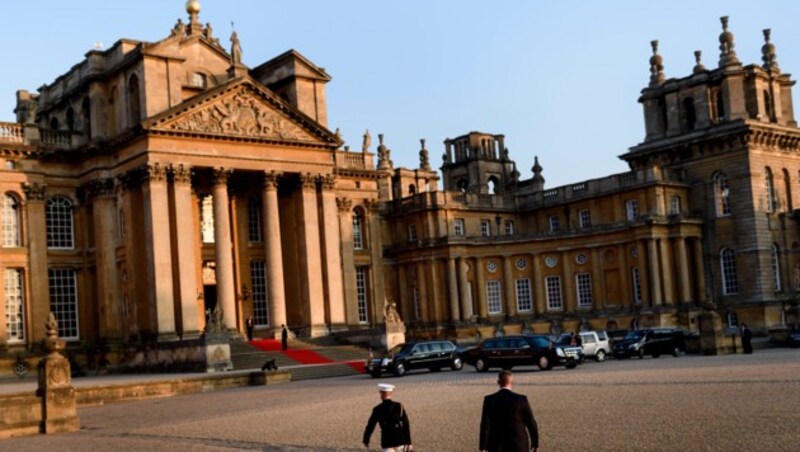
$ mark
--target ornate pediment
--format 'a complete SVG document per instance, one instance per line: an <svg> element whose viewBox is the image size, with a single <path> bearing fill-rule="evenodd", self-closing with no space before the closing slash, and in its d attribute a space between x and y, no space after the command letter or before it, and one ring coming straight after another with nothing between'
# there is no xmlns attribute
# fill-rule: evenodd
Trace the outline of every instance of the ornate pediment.
<svg viewBox="0 0 800 452"><path fill-rule="evenodd" d="M241 87L199 104L178 115L156 125L156 129L184 132L209 134L261 139L307 142L318 142L323 141L297 123L285 112L258 93L246 87Z"/></svg>

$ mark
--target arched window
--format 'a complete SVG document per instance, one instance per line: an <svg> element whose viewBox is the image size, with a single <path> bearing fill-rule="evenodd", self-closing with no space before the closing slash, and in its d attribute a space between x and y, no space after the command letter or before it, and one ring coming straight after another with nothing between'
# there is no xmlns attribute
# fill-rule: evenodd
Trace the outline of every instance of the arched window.
<svg viewBox="0 0 800 452"><path fill-rule="evenodd" d="M47 200L46 205L46 235L48 248L67 249L74 248L73 207L72 201L64 197L54 197Z"/></svg>
<svg viewBox="0 0 800 452"><path fill-rule="evenodd" d="M136 74L132 74L129 79L128 84L128 98L130 122L131 126L137 124L141 119L141 107L140 90L138 77Z"/></svg>
<svg viewBox="0 0 800 452"><path fill-rule="evenodd" d="M765 184L766 206L766 211L769 213L775 212L775 201L774 192L773 175L771 170L768 166L765 169Z"/></svg>
<svg viewBox="0 0 800 452"><path fill-rule="evenodd" d="M717 217L728 216L731 214L729 201L730 191L728 185L726 176L722 173L716 173L713 178L714 182L714 196Z"/></svg>
<svg viewBox="0 0 800 452"><path fill-rule="evenodd" d="M497 192L497 187L498 183L497 179L493 176L488 179L487 183L488 187L488 193L493 195L498 193Z"/></svg>
<svg viewBox="0 0 800 452"><path fill-rule="evenodd" d="M686 130L689 131L694 130L696 121L696 117L694 104L694 100L690 97L685 97L682 102L683 112L683 116L685 123Z"/></svg>
<svg viewBox="0 0 800 452"><path fill-rule="evenodd" d="M736 270L735 255L734 251L728 248L724 248L720 254L720 262L722 279L723 291L723 295L732 295L738 293L738 279Z"/></svg>
<svg viewBox="0 0 800 452"><path fill-rule="evenodd" d="M737 328L739 324L737 314L732 311L727 313L726 319L727 327L730 328Z"/></svg>
<svg viewBox="0 0 800 452"><path fill-rule="evenodd" d="M364 235L363 231L364 223L364 214L362 209L358 208L353 210L353 248L356 250L360 250L364 249Z"/></svg>
<svg viewBox="0 0 800 452"><path fill-rule="evenodd" d="M459 179L457 183L457 190L463 193L466 193L468 185L468 183L466 179Z"/></svg>
<svg viewBox="0 0 800 452"><path fill-rule="evenodd" d="M413 184L409 184L408 188L408 192L410 196L414 196L416 193L416 186Z"/></svg>
<svg viewBox="0 0 800 452"><path fill-rule="evenodd" d="M50 129L53 130L58 130L59 128L59 123L58 118L54 117L53 116L50 120Z"/></svg>
<svg viewBox="0 0 800 452"><path fill-rule="evenodd" d="M3 195L2 210L2 247L17 247L21 246L20 224L20 202L13 194L7 193Z"/></svg>
<svg viewBox="0 0 800 452"><path fill-rule="evenodd" d="M784 168L783 170L784 182L784 187L786 196L787 206L787 211L792 211L793 209L792 189L791 186L790 174L788 170Z"/></svg>
<svg viewBox="0 0 800 452"><path fill-rule="evenodd" d="M82 119L83 127L83 131L86 137L89 138L91 137L91 126L90 103L88 97L83 100L81 108Z"/></svg>
<svg viewBox="0 0 800 452"><path fill-rule="evenodd" d="M248 198L247 210L248 214L248 241L252 243L258 243L262 241L261 205L260 198L255 195L250 195Z"/></svg>
<svg viewBox="0 0 800 452"><path fill-rule="evenodd" d="M75 118L74 111L71 107L66 110L65 118L67 130L71 132L75 131Z"/></svg>
<svg viewBox="0 0 800 452"><path fill-rule="evenodd" d="M782 289L782 285L780 269L779 260L778 246L774 243L771 248L771 265L773 274L774 284L774 290L779 293Z"/></svg>

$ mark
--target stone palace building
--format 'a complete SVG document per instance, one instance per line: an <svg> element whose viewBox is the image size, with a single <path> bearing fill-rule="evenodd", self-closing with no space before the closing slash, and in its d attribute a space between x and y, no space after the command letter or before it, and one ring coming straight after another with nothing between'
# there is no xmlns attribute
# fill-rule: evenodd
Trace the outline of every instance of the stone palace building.
<svg viewBox="0 0 800 452"><path fill-rule="evenodd" d="M55 312L61 335L73 347L102 343L109 347L187 342L202 336L209 315L220 307L224 326L234 337L244 331L246 318L253 316L257 336L271 336L285 323L298 336L348 335L381 326L387 302L395 302L411 336L455 338L466 341L501 332L555 332L580 328L625 329L634 326L679 326L697 332L696 316L705 309L716 309L731 327L743 320L763 334L788 322L800 284L800 243L794 199L800 204L800 131L794 118L790 75L781 72L766 29L762 65L740 63L724 17L719 63L707 69L697 51L693 74L666 80L654 40L650 83L642 92L646 133L644 141L620 156L631 167L629 172L547 189L541 164L535 159L531 179L523 179L500 135L472 132L445 142L441 176L432 167L424 139L417 169L394 168L382 135L375 154L368 131L359 151L350 150L328 126L325 89L331 75L292 49L254 68L245 66L235 32L227 49L199 19L199 2L187 2L188 23L179 20L167 38L153 43L122 39L107 50L97 50L37 92L17 91L16 123L0 123L0 179L2 239L0 250L0 355L7 363L42 340L48 311Z"/></svg>

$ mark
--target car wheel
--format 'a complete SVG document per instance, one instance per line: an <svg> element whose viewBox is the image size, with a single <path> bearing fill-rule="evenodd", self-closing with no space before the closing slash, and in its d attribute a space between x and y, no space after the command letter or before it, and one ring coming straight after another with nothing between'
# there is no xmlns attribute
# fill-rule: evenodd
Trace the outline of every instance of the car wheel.
<svg viewBox="0 0 800 452"><path fill-rule="evenodd" d="M539 357L538 362L538 366L540 370L549 370L553 367L552 366L549 359L546 355L543 355Z"/></svg>
<svg viewBox="0 0 800 452"><path fill-rule="evenodd" d="M463 365L462 359L457 357L455 358L454 358L451 365L451 369L455 371L458 371L462 369Z"/></svg>
<svg viewBox="0 0 800 452"><path fill-rule="evenodd" d="M605 361L606 355L605 351L601 349L602 350L598 350L596 356L595 355L595 359L597 362L601 362Z"/></svg>
<svg viewBox="0 0 800 452"><path fill-rule="evenodd" d="M639 359L643 359L645 355L644 350L643 348L638 350L638 357Z"/></svg>
<svg viewBox="0 0 800 452"><path fill-rule="evenodd" d="M394 370L394 375L398 377L401 377L405 375L406 371L406 369L403 363L399 363L395 365Z"/></svg>
<svg viewBox="0 0 800 452"><path fill-rule="evenodd" d="M485 372L489 370L488 362L486 361L482 358L478 358L475 363L475 367L476 371L481 372Z"/></svg>
<svg viewBox="0 0 800 452"><path fill-rule="evenodd" d="M571 359L566 362L565 367L568 369L573 369L577 367L578 366L578 362L576 360L572 359Z"/></svg>
<svg viewBox="0 0 800 452"><path fill-rule="evenodd" d="M679 357L682 353L680 348L679 347L675 347L672 352L672 355L675 357Z"/></svg>

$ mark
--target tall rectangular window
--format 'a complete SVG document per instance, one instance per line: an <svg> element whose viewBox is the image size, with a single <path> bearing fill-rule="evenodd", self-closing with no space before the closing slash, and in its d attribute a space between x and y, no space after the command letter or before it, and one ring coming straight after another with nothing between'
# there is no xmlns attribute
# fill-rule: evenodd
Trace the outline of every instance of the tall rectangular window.
<svg viewBox="0 0 800 452"><path fill-rule="evenodd" d="M509 236L513 236L515 233L515 225L513 220L506 220L505 223L505 235Z"/></svg>
<svg viewBox="0 0 800 452"><path fill-rule="evenodd" d="M415 241L418 239L416 225L416 224L411 223L413 224L408 224L408 240L411 241Z"/></svg>
<svg viewBox="0 0 800 452"><path fill-rule="evenodd" d="M631 267L631 278L632 286L633 302L636 304L641 304L642 300L642 295L640 279L640 273L638 267Z"/></svg>
<svg viewBox="0 0 800 452"><path fill-rule="evenodd" d="M579 224L580 228L590 228L591 226L591 221L590 210L588 209L582 209L580 210L579 211Z"/></svg>
<svg viewBox="0 0 800 452"><path fill-rule="evenodd" d="M357 299L358 321L361 323L368 323L368 303L367 280L367 266L360 266L356 268L356 281Z"/></svg>
<svg viewBox="0 0 800 452"><path fill-rule="evenodd" d="M21 245L20 234L20 220L19 211L20 204L14 196L7 194L3 196L2 210L0 213L0 218L2 221L2 247L18 247Z"/></svg>
<svg viewBox="0 0 800 452"><path fill-rule="evenodd" d="M682 214L681 213L681 200L680 196L673 196L671 199L671 214L676 215Z"/></svg>
<svg viewBox="0 0 800 452"><path fill-rule="evenodd" d="M50 310L54 313L58 326L59 337L66 340L74 340L79 339L79 327L78 304L76 272L72 269L49 269L48 274L49 278L50 298Z"/></svg>
<svg viewBox="0 0 800 452"><path fill-rule="evenodd" d="M490 225L490 221L486 219L482 219L481 222L481 236L484 237L490 237L491 233Z"/></svg>
<svg viewBox="0 0 800 452"><path fill-rule="evenodd" d="M4 273L4 290L6 317L6 323L8 338L8 343L24 343L25 339L25 315L24 302L23 279L23 272L19 269L6 269Z"/></svg>
<svg viewBox="0 0 800 452"><path fill-rule="evenodd" d="M46 237L48 248L63 249L70 249L74 248L74 230L73 207L72 201L64 197L57 196L47 200L45 208Z"/></svg>
<svg viewBox="0 0 800 452"><path fill-rule="evenodd" d="M487 296L488 314L500 314L502 311L502 306L501 285L499 280L491 280L487 282Z"/></svg>
<svg viewBox="0 0 800 452"><path fill-rule="evenodd" d="M254 326L269 326L269 313L267 295L266 272L265 261L255 260L250 262L250 273L252 289L251 294L253 305L253 320Z"/></svg>
<svg viewBox="0 0 800 452"><path fill-rule="evenodd" d="M550 232L556 232L560 230L560 223L558 215L554 215L549 217L549 228Z"/></svg>
<svg viewBox="0 0 800 452"><path fill-rule="evenodd" d="M412 289L412 295L414 315L414 319L418 321L421 317L420 308L420 294L419 289L416 285Z"/></svg>
<svg viewBox="0 0 800 452"><path fill-rule="evenodd" d="M532 310L532 305L531 286L530 279L525 278L523 279L516 279L516 286L517 308L518 312L528 312Z"/></svg>
<svg viewBox="0 0 800 452"><path fill-rule="evenodd" d="M774 286L774 290L779 293L782 289L782 287L779 262L778 249L776 245L773 245L771 249L771 265L773 274Z"/></svg>
<svg viewBox="0 0 800 452"><path fill-rule="evenodd" d="M545 283L548 305L548 310L553 311L559 311L563 310L563 303L560 276L549 276L545 278Z"/></svg>
<svg viewBox="0 0 800 452"><path fill-rule="evenodd" d="M464 236L465 234L465 226L464 219L455 219L454 224L454 232L455 236Z"/></svg>
<svg viewBox="0 0 800 452"><path fill-rule="evenodd" d="M262 240L261 207L260 199L256 196L252 195L248 197L248 241L252 243L260 243Z"/></svg>
<svg viewBox="0 0 800 452"><path fill-rule="evenodd" d="M576 275L576 286L578 298L578 307L583 308L589 308L593 305L593 300L591 276L589 273L580 273Z"/></svg>
<svg viewBox="0 0 800 452"><path fill-rule="evenodd" d="M364 249L363 228L363 216L360 209L356 209L353 213L353 246L354 250L360 250Z"/></svg>
<svg viewBox="0 0 800 452"><path fill-rule="evenodd" d="M636 200L629 200L625 202L626 208L627 221L634 221L638 219L639 213L638 208L638 204Z"/></svg>

